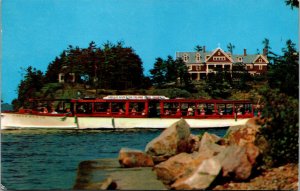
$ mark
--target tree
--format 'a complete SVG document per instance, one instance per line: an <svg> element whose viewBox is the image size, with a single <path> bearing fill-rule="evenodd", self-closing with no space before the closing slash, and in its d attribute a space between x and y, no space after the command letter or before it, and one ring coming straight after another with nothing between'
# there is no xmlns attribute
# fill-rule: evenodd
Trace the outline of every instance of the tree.
<svg viewBox="0 0 300 191"><path fill-rule="evenodd" d="M292 10L293 8L294 7L299 8L299 0L285 0L286 5L291 7Z"/></svg>
<svg viewBox="0 0 300 191"><path fill-rule="evenodd" d="M299 89L298 84L299 84L298 80L299 74L299 67L298 58L299 54L296 49L294 43L290 40L289 39L286 43L286 48L282 48L283 56L277 56L275 59L276 62L269 67L269 71L267 74L268 80L268 84L272 89L276 88L280 90L280 92L282 92L286 94L295 98L298 98L298 93Z"/></svg>
<svg viewBox="0 0 300 191"><path fill-rule="evenodd" d="M203 50L202 46L198 45L196 45L194 49L195 51L200 52Z"/></svg>
<svg viewBox="0 0 300 191"><path fill-rule="evenodd" d="M40 90L43 86L44 82L44 77L42 72L31 66L29 66L26 70L26 75L25 73L24 79L22 79L18 87L18 101L16 102L14 102L14 108L18 108L24 106L28 106L28 99L31 98L36 98L36 92Z"/></svg>
<svg viewBox="0 0 300 191"><path fill-rule="evenodd" d="M154 68L150 70L151 75L152 75L151 77L153 84L159 87L161 87L166 81L166 67L164 62L162 58L158 57L160 58L156 58L156 62L154 64Z"/></svg>
<svg viewBox="0 0 300 191"><path fill-rule="evenodd" d="M262 42L264 46L263 49L267 52L263 52L266 53L267 57L269 54L269 50L271 49L269 39L265 38Z"/></svg>
<svg viewBox="0 0 300 191"><path fill-rule="evenodd" d="M85 84L95 88L101 88L123 90L123 89L144 87L143 82L146 82L143 72L142 62L140 58L131 47L125 47L123 42L119 42L115 45L110 42L109 41L103 44L103 48L99 47L92 41L87 48L73 47L71 44L66 51L65 49L62 54L49 64L46 74L47 82L57 82L58 73L64 72L66 77L70 73L76 73L76 82Z"/></svg>
<svg viewBox="0 0 300 191"><path fill-rule="evenodd" d="M205 88L204 88L207 93L213 98L221 98L225 99L227 98L231 95L232 87L230 84L230 75L226 70L218 69L217 70L213 72L208 74L206 81Z"/></svg>
<svg viewBox="0 0 300 191"><path fill-rule="evenodd" d="M231 43L230 42L227 46L228 51L232 54L233 53L233 49L236 48L234 47L236 46Z"/></svg>
<svg viewBox="0 0 300 191"><path fill-rule="evenodd" d="M264 107L263 112L263 116L268 119L262 129L261 133L267 140L270 146L264 161L272 161L273 165L279 165L291 162L298 162L298 151L299 145L298 140L299 120L298 122L299 110L299 102L298 97L299 83L298 79L299 73L299 65L298 58L299 54L295 48L295 44L290 39L286 43L286 48L282 48L283 56L277 56L273 65L270 66L267 77L268 79L268 83L266 87L260 91L263 98Z"/></svg>

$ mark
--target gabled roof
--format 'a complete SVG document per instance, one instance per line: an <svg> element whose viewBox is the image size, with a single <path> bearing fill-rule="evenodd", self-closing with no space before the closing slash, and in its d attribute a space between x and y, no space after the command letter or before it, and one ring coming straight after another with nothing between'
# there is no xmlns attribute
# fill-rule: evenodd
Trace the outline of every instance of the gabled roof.
<svg viewBox="0 0 300 191"><path fill-rule="evenodd" d="M269 63L269 62L265 56L263 55L257 55L257 56L253 61L253 63L257 62L258 59L261 58L263 59L265 63Z"/></svg>
<svg viewBox="0 0 300 191"><path fill-rule="evenodd" d="M230 54L232 53L223 51L221 48L217 48L212 52L205 52L201 51L197 52L176 52L176 58L180 57L184 58L182 57L186 54L188 57L189 58L187 62L185 63L189 64L200 63L205 63L206 61L205 57L208 55L210 56L208 59L210 58L219 50L230 60L234 63L238 63L241 62L237 59L240 57L242 58L242 62L246 64L250 64L255 62L255 60L259 59L260 55L266 63L269 63L268 59L263 55L261 54L247 54L246 56L243 54L234 54L232 55ZM196 54L199 53L201 54L200 62L196 62ZM231 59L229 56L231 55Z"/></svg>
<svg viewBox="0 0 300 191"><path fill-rule="evenodd" d="M215 54L220 51L222 53L220 54L224 54L221 56L225 56L230 62L233 62L233 59L230 57L229 57L228 53L226 53L220 48L216 48L218 49L215 49L207 60L210 60L213 56L217 55L215 56L220 56Z"/></svg>
<svg viewBox="0 0 300 191"><path fill-rule="evenodd" d="M211 52L206 52L201 51L197 52L176 52L176 58L181 57L182 57L186 54L187 54L189 58L187 63L189 64L190 63L204 63L205 61L206 54L207 55L211 55ZM197 62L196 59L196 54L199 53L200 53L200 62Z"/></svg>

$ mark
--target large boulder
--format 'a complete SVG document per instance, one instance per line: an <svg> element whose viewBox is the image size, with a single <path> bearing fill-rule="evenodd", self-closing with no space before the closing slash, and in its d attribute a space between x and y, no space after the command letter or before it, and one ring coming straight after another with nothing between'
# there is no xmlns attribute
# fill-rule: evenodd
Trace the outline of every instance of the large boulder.
<svg viewBox="0 0 300 191"><path fill-rule="evenodd" d="M174 156L165 161L160 163L154 167L154 171L156 172L158 179L160 179L165 184L170 184L177 180L177 179L190 174L196 167L201 161L199 160L195 161L195 157L198 157L196 153L191 154L185 153L181 153L179 154Z"/></svg>
<svg viewBox="0 0 300 191"><path fill-rule="evenodd" d="M230 145L234 144L242 146L248 143L253 143L256 141L257 137L257 133L258 133L261 126L264 122L264 121L257 117L255 117L250 119L249 119L244 126L232 127L229 128L225 136L227 138L228 142Z"/></svg>
<svg viewBox="0 0 300 191"><path fill-rule="evenodd" d="M198 151L201 155L204 155L208 157L209 158L214 156L218 154L224 149L225 149L225 146L218 145L217 142L218 142L222 139L221 138L214 134L210 134L206 132L205 132L202 137L200 143L200 145Z"/></svg>
<svg viewBox="0 0 300 191"><path fill-rule="evenodd" d="M119 152L119 157L118 159L121 166L122 167L128 167L126 168L135 167L153 167L154 165L153 161L151 156L147 154L142 151L138 150L134 150L126 148L122 148Z"/></svg>
<svg viewBox="0 0 300 191"><path fill-rule="evenodd" d="M245 180L249 178L252 172L256 159L259 154L259 150L254 144L250 143L246 145L241 146L235 145L231 145L227 147L221 152L216 156L212 157L219 161L222 167L222 176L224 177L233 178L236 180Z"/></svg>
<svg viewBox="0 0 300 191"><path fill-rule="evenodd" d="M220 173L221 167L220 162L213 158L209 158L211 159L204 160L199 166L190 176L179 179L173 184L171 186L172 189L181 190L193 190L191 189L202 190L208 188L218 175Z"/></svg>
<svg viewBox="0 0 300 191"><path fill-rule="evenodd" d="M190 151L191 149L189 147L190 127L184 119L182 119L177 122L173 124L168 128L163 131L160 135L147 144L145 150L147 154L151 155L155 163L158 163L163 161L169 158L170 157L182 152Z"/></svg>

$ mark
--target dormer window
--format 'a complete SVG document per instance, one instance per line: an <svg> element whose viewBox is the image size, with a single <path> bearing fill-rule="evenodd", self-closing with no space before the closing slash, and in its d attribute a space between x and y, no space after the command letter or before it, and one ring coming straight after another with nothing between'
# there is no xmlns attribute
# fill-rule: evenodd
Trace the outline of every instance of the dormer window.
<svg viewBox="0 0 300 191"><path fill-rule="evenodd" d="M200 53L196 53L196 62L200 62L200 57L201 59Z"/></svg>
<svg viewBox="0 0 300 191"><path fill-rule="evenodd" d="M189 55L185 54L183 56L183 60L184 62L188 62L189 57L187 56Z"/></svg>
<svg viewBox="0 0 300 191"><path fill-rule="evenodd" d="M238 62L242 62L243 60L243 58L242 57L238 57Z"/></svg>
<svg viewBox="0 0 300 191"><path fill-rule="evenodd" d="M259 60L260 64L262 61L261 57Z"/></svg>

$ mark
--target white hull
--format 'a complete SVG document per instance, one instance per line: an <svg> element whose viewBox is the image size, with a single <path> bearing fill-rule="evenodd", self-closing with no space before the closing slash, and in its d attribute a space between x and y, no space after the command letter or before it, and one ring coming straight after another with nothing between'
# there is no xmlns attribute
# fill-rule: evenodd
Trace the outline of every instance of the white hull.
<svg viewBox="0 0 300 191"><path fill-rule="evenodd" d="M166 128L175 122L180 119L168 118L123 118L101 117L79 117L77 118L73 117L51 116L44 116L38 115L24 114L2 113L1 116L1 129L9 129L32 128L47 128L70 129L118 129L141 128ZM245 119L185 119L191 128L214 128L241 125L245 124L249 118Z"/></svg>

